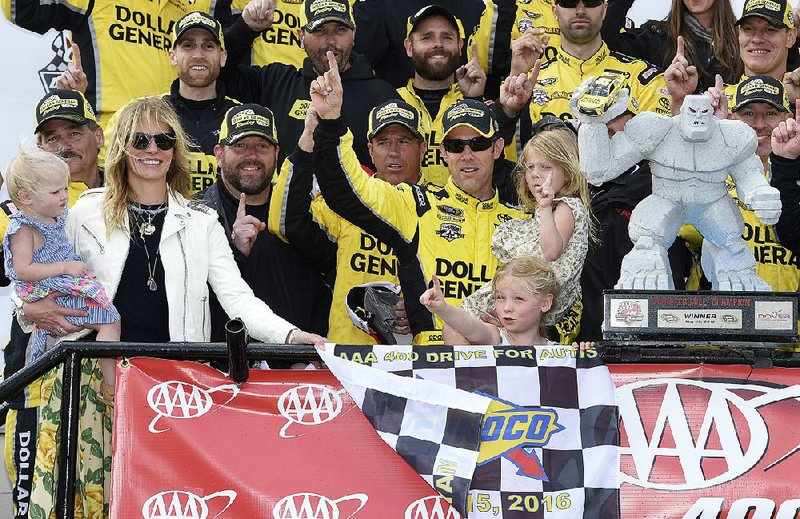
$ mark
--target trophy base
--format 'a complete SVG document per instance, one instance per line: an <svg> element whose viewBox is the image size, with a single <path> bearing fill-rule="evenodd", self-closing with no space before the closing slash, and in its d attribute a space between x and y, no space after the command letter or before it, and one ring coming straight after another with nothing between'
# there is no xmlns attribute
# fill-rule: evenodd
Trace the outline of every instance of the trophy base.
<svg viewBox="0 0 800 519"><path fill-rule="evenodd" d="M654 342L659 341L708 343L769 343L762 346L775 347L775 343L783 344L800 341L797 326L798 306L800 295L796 293L754 292L726 292L704 291L699 292L652 290L605 290L604 296L603 340L633 342Z"/></svg>

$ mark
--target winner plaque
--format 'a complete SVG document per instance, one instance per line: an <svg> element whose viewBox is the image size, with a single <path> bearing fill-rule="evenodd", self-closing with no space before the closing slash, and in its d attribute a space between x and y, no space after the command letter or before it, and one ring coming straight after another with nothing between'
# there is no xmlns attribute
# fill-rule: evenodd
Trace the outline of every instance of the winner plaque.
<svg viewBox="0 0 800 519"><path fill-rule="evenodd" d="M798 293L748 292L698 292L642 290L606 290L604 294L604 313L603 336L604 340L634 341L657 340L700 341L787 342L797 342L800 338L797 332Z"/></svg>

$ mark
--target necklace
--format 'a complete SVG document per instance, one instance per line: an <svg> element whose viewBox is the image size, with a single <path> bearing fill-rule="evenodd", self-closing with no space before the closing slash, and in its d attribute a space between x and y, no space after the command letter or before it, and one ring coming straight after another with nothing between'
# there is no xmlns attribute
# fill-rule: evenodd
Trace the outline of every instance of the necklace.
<svg viewBox="0 0 800 519"><path fill-rule="evenodd" d="M166 211L167 209L167 204L163 203L151 208L140 207L138 204L132 203L130 207L135 220L138 225L138 232L144 241L144 236L151 236L156 230L152 222L154 217Z"/></svg>
<svg viewBox="0 0 800 519"><path fill-rule="evenodd" d="M159 258L160 243L157 247L151 264L151 258L145 236L150 236L157 230L152 220L158 215L167 211L167 204L164 203L154 207L146 208L133 203L130 206L133 219L138 228L138 232L147 260L148 277L146 285L150 291L154 292L158 290L158 285L154 278Z"/></svg>

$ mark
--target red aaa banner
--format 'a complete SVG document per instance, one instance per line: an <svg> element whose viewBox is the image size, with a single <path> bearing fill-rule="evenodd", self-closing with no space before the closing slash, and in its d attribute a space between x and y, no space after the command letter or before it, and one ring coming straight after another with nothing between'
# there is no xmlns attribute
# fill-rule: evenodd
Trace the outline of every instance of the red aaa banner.
<svg viewBox="0 0 800 519"><path fill-rule="evenodd" d="M676 365L611 365L621 420L621 497L623 518L670 518L731 519L760 518L793 519L800 509L800 491L798 485L800 470L800 370L781 368L761 370L746 366Z"/></svg>
<svg viewBox="0 0 800 519"><path fill-rule="evenodd" d="M116 402L111 517L155 519L211 519L215 517L294 519L318 518L343 519L353 516L369 518L388 517L423 519L454 519L456 515L438 494L384 443L336 379L327 371L271 371L251 370L249 381L240 388L215 370L196 363L133 358L128 366L119 369Z"/></svg>

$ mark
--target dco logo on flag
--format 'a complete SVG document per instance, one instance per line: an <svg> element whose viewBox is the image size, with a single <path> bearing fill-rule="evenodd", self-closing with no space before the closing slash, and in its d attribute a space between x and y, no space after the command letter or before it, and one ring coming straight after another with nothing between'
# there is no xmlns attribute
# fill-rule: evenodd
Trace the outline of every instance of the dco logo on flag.
<svg viewBox="0 0 800 519"><path fill-rule="evenodd" d="M149 406L156 414L148 428L151 433L160 433L169 430L169 428L158 430L155 426L160 418L165 417L180 419L187 419L196 418L203 415L209 411L214 403L211 394L218 391L231 391L231 396L219 406L225 405L238 395L239 389L236 384L227 384L205 390L192 384L174 380L170 380L153 386L148 392L147 398Z"/></svg>
<svg viewBox="0 0 800 519"><path fill-rule="evenodd" d="M327 386L315 384L303 384L290 389L282 394L278 402L278 408L281 415L289 421L280 429L280 436L285 439L294 437L286 434L287 428L293 423L304 425L318 425L332 420L341 412L342 406L341 398L337 393Z"/></svg>
<svg viewBox="0 0 800 519"><path fill-rule="evenodd" d="M143 519L212 519L219 516L232 505L237 496L235 490L227 490L219 491L202 498L189 492L174 490L159 493L150 497L142 507L142 515ZM224 508L210 518L208 518L209 510L207 502L217 497L227 497L228 501Z"/></svg>
<svg viewBox="0 0 800 519"><path fill-rule="evenodd" d="M620 448L622 467L620 480L640 487L661 490L692 490L712 487L732 480L747 472L760 461L769 444L769 432L758 408L777 402L800 397L800 386L790 386L778 389L759 384L741 384L666 378L635 382L617 388L616 395L621 421L627 435L628 445ZM665 473L658 468L666 465L673 466L677 460L683 474ZM775 460L771 460L767 470L795 453L797 447ZM646 416L648 408L658 413L654 416ZM660 406L654 406L654 398L660 398ZM690 407L689 402L700 404ZM648 403L640 406L636 401ZM754 392L761 395L751 397Z"/></svg>
<svg viewBox="0 0 800 519"><path fill-rule="evenodd" d="M430 496L416 500L409 505L405 511L404 519L461 519L455 508L451 507L444 497L439 496Z"/></svg>
<svg viewBox="0 0 800 519"><path fill-rule="evenodd" d="M341 519L346 519L352 517L364 507L368 499L368 495L361 493L347 495L334 500L323 495L312 493L297 493L286 496L276 503L273 512L273 519L340 519L339 504L343 504L351 500L358 500L358 505L356 509Z"/></svg>

